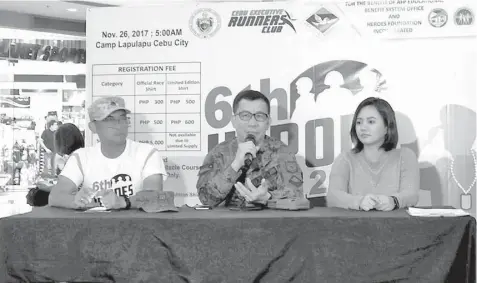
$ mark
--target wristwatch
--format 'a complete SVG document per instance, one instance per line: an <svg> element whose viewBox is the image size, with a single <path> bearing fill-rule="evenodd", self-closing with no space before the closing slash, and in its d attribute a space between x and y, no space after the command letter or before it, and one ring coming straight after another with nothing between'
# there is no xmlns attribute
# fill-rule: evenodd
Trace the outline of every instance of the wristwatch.
<svg viewBox="0 0 477 283"><path fill-rule="evenodd" d="M123 209L128 210L131 208L131 202L128 196L123 196L124 199L126 203L126 207Z"/></svg>
<svg viewBox="0 0 477 283"><path fill-rule="evenodd" d="M399 203L397 197L393 196L390 197L392 198L394 202L394 206L393 210L399 209Z"/></svg>

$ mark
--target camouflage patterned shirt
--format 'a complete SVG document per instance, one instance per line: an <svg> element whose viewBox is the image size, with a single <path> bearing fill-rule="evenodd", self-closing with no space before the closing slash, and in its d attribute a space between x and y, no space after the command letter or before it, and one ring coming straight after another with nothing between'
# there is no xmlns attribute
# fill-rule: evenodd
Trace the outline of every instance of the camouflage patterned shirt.
<svg viewBox="0 0 477 283"><path fill-rule="evenodd" d="M263 143L245 176L251 179L256 187L260 185L262 177L268 182L269 191L273 199L303 197L303 173L296 160L295 154L291 152L285 144L277 139L266 136ZM197 188L200 201L204 204L214 206L222 203L232 188L241 172L236 172L231 166L236 154L238 147L238 142L236 138L235 139L218 144L212 151L208 153L200 170L198 176ZM232 197L231 202L232 205L239 206L243 204L245 200L236 191Z"/></svg>

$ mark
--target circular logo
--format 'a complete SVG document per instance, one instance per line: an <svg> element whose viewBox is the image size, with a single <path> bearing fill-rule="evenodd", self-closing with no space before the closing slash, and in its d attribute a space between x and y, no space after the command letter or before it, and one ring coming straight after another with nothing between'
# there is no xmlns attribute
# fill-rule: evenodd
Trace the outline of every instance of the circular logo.
<svg viewBox="0 0 477 283"><path fill-rule="evenodd" d="M221 26L221 22L220 17L216 12L211 9L199 9L192 15L189 22L189 26L192 32L195 35L200 38L207 38L211 37L217 33Z"/></svg>
<svg viewBox="0 0 477 283"><path fill-rule="evenodd" d="M472 12L469 8L461 8L457 10L454 16L454 21L456 25L463 26L468 25L472 25L474 21L474 16Z"/></svg>
<svg viewBox="0 0 477 283"><path fill-rule="evenodd" d="M429 23L434 27L438 28L442 27L447 23L448 19L448 15L446 11L440 8L436 8L431 11L428 17Z"/></svg>

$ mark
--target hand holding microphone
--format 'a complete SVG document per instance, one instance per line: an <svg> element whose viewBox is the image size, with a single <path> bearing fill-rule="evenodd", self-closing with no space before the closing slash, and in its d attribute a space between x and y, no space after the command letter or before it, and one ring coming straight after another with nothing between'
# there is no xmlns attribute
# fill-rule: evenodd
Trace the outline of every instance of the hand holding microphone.
<svg viewBox="0 0 477 283"><path fill-rule="evenodd" d="M241 169L244 167L249 167L251 164L253 159L256 155L257 149L255 143L256 143L255 136L250 134L245 137L245 142L239 143L236 155L234 160L231 165L231 168L237 172L241 171L240 175L237 179L237 182L244 183L247 169ZM231 189L225 198L225 206L228 206L233 196L236 191L236 187L234 184Z"/></svg>
<svg viewBox="0 0 477 283"><path fill-rule="evenodd" d="M232 168L236 171L238 171L244 165L248 167L252 162L252 161L254 157L255 159L257 150L255 142L255 138L253 135L249 134L246 138L244 143L239 143L238 146L237 152L234 160L232 163Z"/></svg>

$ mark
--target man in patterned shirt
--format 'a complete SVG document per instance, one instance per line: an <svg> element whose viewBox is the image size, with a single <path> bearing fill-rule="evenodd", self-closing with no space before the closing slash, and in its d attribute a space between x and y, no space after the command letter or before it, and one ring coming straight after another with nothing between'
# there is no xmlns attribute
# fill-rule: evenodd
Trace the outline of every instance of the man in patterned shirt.
<svg viewBox="0 0 477 283"><path fill-rule="evenodd" d="M200 201L204 204L212 206L224 205L244 206L246 202L266 205L267 201L272 199L293 198L303 198L303 175L294 155L284 143L274 138L264 135L270 126L271 120L270 115L270 103L267 97L258 91L250 90L244 90L236 96L233 103L234 114L231 121L236 131L237 138L220 143L206 156L203 164L200 169L197 188ZM254 158L249 166L245 166L248 153ZM242 182L237 182L240 178Z"/></svg>

